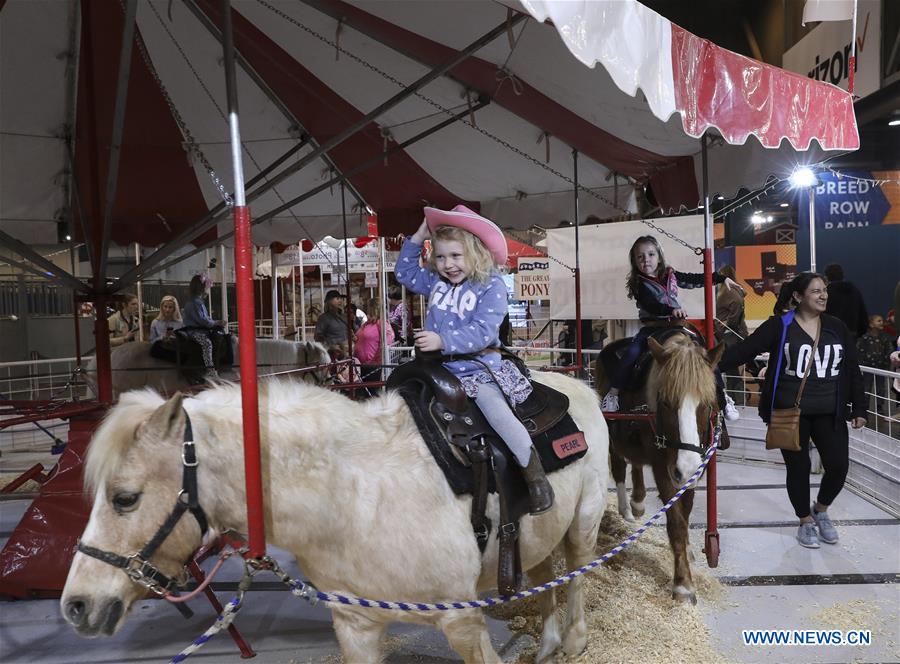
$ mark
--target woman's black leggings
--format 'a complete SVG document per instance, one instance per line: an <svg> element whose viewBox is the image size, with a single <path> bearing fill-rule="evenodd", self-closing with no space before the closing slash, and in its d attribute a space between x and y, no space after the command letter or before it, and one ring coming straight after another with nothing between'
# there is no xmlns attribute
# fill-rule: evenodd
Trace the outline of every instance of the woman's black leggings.
<svg viewBox="0 0 900 664"><path fill-rule="evenodd" d="M799 425L799 439L801 450L797 452L781 450L786 466L786 484L788 495L797 516L803 518L810 515L810 479L811 463L809 453L810 439L814 443L821 457L824 473L816 500L823 505L829 506L844 486L849 464L849 435L846 423L839 422L836 430L834 414L810 415L801 415Z"/></svg>

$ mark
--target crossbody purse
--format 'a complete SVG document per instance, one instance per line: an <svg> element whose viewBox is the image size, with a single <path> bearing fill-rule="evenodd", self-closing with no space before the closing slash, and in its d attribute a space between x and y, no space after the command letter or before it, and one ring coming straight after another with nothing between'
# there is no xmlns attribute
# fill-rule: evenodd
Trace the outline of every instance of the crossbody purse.
<svg viewBox="0 0 900 664"><path fill-rule="evenodd" d="M765 441L767 450L778 449L796 452L801 450L799 439L799 424L801 412L799 406L806 383L816 356L821 330L821 320L819 320L815 339L809 361L798 391L793 407L784 409L774 409L774 402L777 385L773 387L772 407L770 419ZM784 326L776 377L780 372L781 356L789 323Z"/></svg>

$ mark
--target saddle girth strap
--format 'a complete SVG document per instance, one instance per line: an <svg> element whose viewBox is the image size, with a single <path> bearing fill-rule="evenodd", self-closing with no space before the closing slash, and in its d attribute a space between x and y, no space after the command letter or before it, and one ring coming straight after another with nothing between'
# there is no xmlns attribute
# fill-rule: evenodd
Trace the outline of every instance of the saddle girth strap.
<svg viewBox="0 0 900 664"><path fill-rule="evenodd" d="M498 560L497 583L498 590L501 595L509 596L514 594L518 591L521 581L521 561L519 543L519 523L511 514L510 498L505 491L498 491L499 507L498 542ZM506 457L498 453L492 456L496 482L498 487L502 484L501 475L507 471L507 464Z"/></svg>

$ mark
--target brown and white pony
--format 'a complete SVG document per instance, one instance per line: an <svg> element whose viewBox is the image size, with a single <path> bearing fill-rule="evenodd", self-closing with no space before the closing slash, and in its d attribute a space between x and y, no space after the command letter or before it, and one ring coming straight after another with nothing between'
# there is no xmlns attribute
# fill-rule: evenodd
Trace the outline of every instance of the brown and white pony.
<svg viewBox="0 0 900 664"><path fill-rule="evenodd" d="M320 590L378 599L429 602L478 599L478 594L495 586L497 563L496 531L481 555L470 522L471 496L455 496L422 438L403 399L393 390L360 403L318 386L283 379L262 383L259 401L266 532L270 543L293 552L304 572ZM187 412L191 421L198 462L199 501L213 535L228 530L247 531L239 386L215 385L193 397L176 396L167 401L150 390L127 392L111 410L90 444L85 466L87 483L95 495L91 517L82 537L83 545L124 557L141 550L168 516L182 485L182 450ZM534 378L568 394L572 419L585 434L589 449L585 457L550 475L556 503L546 514L521 519L521 564L536 586L553 579L552 552L562 543L570 570L592 561L607 494L608 435L595 392L570 376L534 373ZM413 621L441 628L453 648L468 662L498 662L480 609L439 612L403 612L339 605L332 607L334 625L345 662L378 661L382 632L391 621ZM79 551L75 556L61 600L62 615L84 636L111 635L119 629L133 603L146 592L119 569ZM543 631L538 661L548 661L558 648L574 656L587 645L583 576L569 586L567 616L560 630L553 590L540 594ZM197 520L187 515L149 559L161 573L174 578L202 540ZM498 524L498 501L493 493L489 498L487 515Z"/></svg>
<svg viewBox="0 0 900 664"><path fill-rule="evenodd" d="M686 334L673 334L661 344L652 338L647 339L653 362L643 390L620 392L620 412L637 409L645 405L655 416L653 423L643 420L613 420L609 421L610 439L610 464L617 491L619 512L627 521L643 515L646 492L643 471L645 464L651 467L661 501L665 504L701 464L701 451L707 447L718 412L714 369L724 350L723 344L707 352ZM696 602L688 548L689 520L695 492L690 488L666 514L668 535L674 558L673 599ZM598 392L605 393L609 384L600 361L596 363ZM626 463L632 464L632 496L629 507L625 485Z"/></svg>

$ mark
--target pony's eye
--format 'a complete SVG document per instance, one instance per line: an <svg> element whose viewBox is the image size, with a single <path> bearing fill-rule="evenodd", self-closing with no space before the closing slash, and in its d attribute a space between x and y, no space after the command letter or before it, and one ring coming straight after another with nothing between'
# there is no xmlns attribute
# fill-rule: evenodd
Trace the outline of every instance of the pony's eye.
<svg viewBox="0 0 900 664"><path fill-rule="evenodd" d="M112 500L112 504L117 511L127 511L134 508L137 504L141 495L140 493L117 493Z"/></svg>

